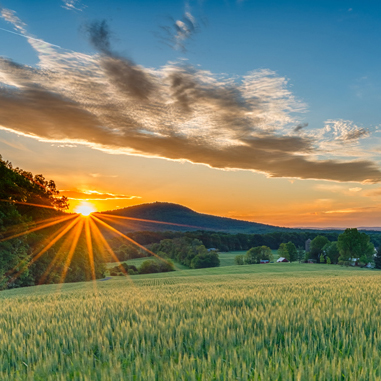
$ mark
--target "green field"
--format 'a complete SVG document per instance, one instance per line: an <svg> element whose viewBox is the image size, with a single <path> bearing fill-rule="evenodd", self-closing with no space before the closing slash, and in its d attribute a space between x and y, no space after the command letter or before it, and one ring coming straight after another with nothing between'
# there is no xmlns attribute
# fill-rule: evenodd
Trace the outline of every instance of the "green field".
<svg viewBox="0 0 381 381"><path fill-rule="evenodd" d="M327 265L285 264L234 266L127 277L114 277L108 281L42 286L0 292L0 380L248 380L379 380L381 376L381 271Z"/></svg>
<svg viewBox="0 0 381 381"><path fill-rule="evenodd" d="M236 255L245 255L247 251L233 251L229 252L220 252L219 254L220 262L220 266L231 266L235 265L235 260L234 260ZM277 260L279 256L277 252L277 250L271 250L273 254L275 262Z"/></svg>
<svg viewBox="0 0 381 381"><path fill-rule="evenodd" d="M233 251L229 252L220 252L219 255L220 261L220 265L221 267L228 266L232 266L236 265L234 259L236 255L245 255L247 251ZM142 258L138 258L125 261L125 263L139 267L143 261L147 260L148 259L152 259L152 257L146 257ZM177 262L174 262L176 270L185 270L188 268L187 267ZM277 253L277 250L272 250L273 255L275 260L279 257ZM108 263L107 266L109 268L116 266L117 266L117 263Z"/></svg>
<svg viewBox="0 0 381 381"><path fill-rule="evenodd" d="M127 264L136 266L137 268L146 260L151 260L155 258L151 256L152 257L147 257L137 258L125 261L120 262L123 263L127 263ZM184 270L189 268L177 262L172 260L172 261L174 264L176 270ZM118 264L117 262L107 263L107 268L111 268L119 265Z"/></svg>

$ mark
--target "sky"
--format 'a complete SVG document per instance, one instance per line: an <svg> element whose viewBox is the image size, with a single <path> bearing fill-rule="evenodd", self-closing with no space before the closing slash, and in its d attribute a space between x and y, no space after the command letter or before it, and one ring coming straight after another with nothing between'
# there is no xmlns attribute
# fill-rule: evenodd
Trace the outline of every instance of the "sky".
<svg viewBox="0 0 381 381"><path fill-rule="evenodd" d="M381 208L381 115L380 70L381 4L377 1L212 1L121 1L51 0L47 1L1 0L0 8L0 155L15 166L55 181L62 194L69 198L72 211L85 202L98 210L107 210L155 201L174 202L204 213L282 226L299 227L378 227Z"/></svg>

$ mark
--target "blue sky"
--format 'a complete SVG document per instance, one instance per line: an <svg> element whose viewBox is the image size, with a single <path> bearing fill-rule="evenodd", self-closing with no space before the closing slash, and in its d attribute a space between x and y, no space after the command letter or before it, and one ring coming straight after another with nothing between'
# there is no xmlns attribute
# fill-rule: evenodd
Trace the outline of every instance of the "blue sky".
<svg viewBox="0 0 381 381"><path fill-rule="evenodd" d="M2 9L11 10L18 21L3 17L0 21L0 28L40 39L63 48L52 47L47 64L44 68L41 59L45 53L26 38L1 30L0 55L20 65L28 77L28 66L36 68L39 74L31 78L26 86L18 73L3 71L13 78L11 82L3 81L7 86L16 84L17 91L11 96L19 96L26 89L42 88L63 99L78 103L73 85L79 78L81 57L95 65L102 56L123 66L126 57L145 75L153 70L159 76L183 70L180 63L189 65L181 75L202 77L205 94L212 94L213 103L219 96L219 89L234 87L234 92L245 99L243 77L255 72L249 79L259 103L254 107L252 101L242 104L229 115L225 133L221 135L214 127L219 121L210 121L210 103L199 103L195 115L178 130L161 130L160 123L166 123L166 118L154 122L155 114L143 113L147 126L134 132L146 136L180 136L185 127L190 152L179 154L169 138L160 150L143 146L140 140L131 146L132 135L122 144L103 141L97 131L92 139L90 126L76 136L75 132L56 127L50 132L47 127L55 117L58 126L64 115L52 115L37 107L45 124L44 131L30 125L35 111L31 99L19 101L20 113L25 113L25 119L12 124L18 113L0 116L0 123L6 130L0 132L0 153L15 164L34 171L43 171L61 180L60 187L67 190L71 183L68 176L75 171L79 183L75 191L99 189L104 193L122 193L137 197L126 200L130 203L160 200L180 202L205 212L286 225L290 210L298 210L297 200L303 198L298 220L289 223L293 225L343 225L344 215L351 225L377 225L376 215L379 211L379 155L381 144L378 128L381 120L380 95L381 76L380 71L381 3L374 1L129 1L1 1ZM110 49L104 52L89 42L88 26L103 20L109 32ZM249 152L226 158L221 152L219 144L246 144L254 138L253 155L262 152L255 163L248 162ZM174 23L188 20L196 30L181 40L184 49L162 38L166 36L163 26L175 34ZM100 168L100 163L112 163L118 183L96 183L91 164ZM205 197L213 199L217 183L226 189L223 195L223 205L194 198L189 191L191 182L199 190L208 187ZM258 113L262 132L258 134L258 126L242 127L242 135L237 135L238 116L251 107L251 113ZM78 109L78 119L97 109L88 123L92 124L104 105L89 106L90 94L84 94L85 99ZM51 86L41 78L41 74L62 70L62 76L69 83ZM266 212L255 205L259 201L266 206L270 202L266 194L276 199L276 209L284 212ZM53 62L55 57L66 59L71 53L77 61L64 68ZM232 189L233 178L244 187L255 186L254 195ZM274 159L279 164L267 165L263 155L277 151ZM185 177L175 193L167 184L172 184L184 173ZM143 192L143 184L153 180L154 194ZM126 176L134 176L135 189L125 185ZM104 80L111 92L117 84L108 77ZM63 176L55 174L54 167L63 173L62 160L69 168ZM94 86L94 80L102 75L101 69L93 79L88 72L89 86ZM279 152L279 143L288 141L294 152L284 147ZM124 168L131 166L144 169L126 174ZM114 105L120 104L120 93L112 94ZM293 169L281 164L283 157L292 163ZM181 109L173 122L182 123ZM162 107L173 100L169 94L166 103L149 107ZM122 109L114 118L124 122ZM164 181L154 177L159 167ZM210 142L214 140L214 154L210 153ZM218 169L202 169L203 164ZM298 158L306 158L307 162L299 163ZM52 159L47 164L44 159L47 155ZM140 105L131 102L132 110ZM189 150L185 142L182 152ZM212 177L216 183L206 184ZM292 207L281 207L288 202ZM320 219L314 219L315 211Z"/></svg>
<svg viewBox="0 0 381 381"><path fill-rule="evenodd" d="M308 103L309 112L306 117L312 126L325 120L339 118L352 120L365 125L378 125L380 118L379 95L381 54L377 43L381 37L381 26L380 22L381 4L377 1L206 1L190 3L191 11L199 17L200 30L187 45L188 53L174 51L160 42L155 34L160 34L160 26L170 24L169 18L180 19L186 5L181 1L99 1L76 3L83 11L69 11L63 8L60 1L2 1L4 7L15 9L19 17L28 24L28 31L38 37L68 49L84 52L93 51L81 29L87 22L106 18L113 33L113 44L116 49L144 66L158 67L181 56L215 73L227 73L231 75L243 75L252 70L260 68L269 68L290 79L294 94ZM2 55L27 64L36 64L38 60L34 52L23 39L0 30ZM10 29L8 23L1 21L1 27Z"/></svg>

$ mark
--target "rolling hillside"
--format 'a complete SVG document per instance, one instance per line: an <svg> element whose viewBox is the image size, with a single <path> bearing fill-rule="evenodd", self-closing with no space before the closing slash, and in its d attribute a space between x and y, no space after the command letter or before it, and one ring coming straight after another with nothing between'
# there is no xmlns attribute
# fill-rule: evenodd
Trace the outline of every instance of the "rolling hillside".
<svg viewBox="0 0 381 381"><path fill-rule="evenodd" d="M267 233L275 231L288 230L290 229L246 221L239 220L199 213L181 205L171 203L157 202L155 203L143 204L125 208L101 213L99 214L118 216L163 222L182 225L180 226L176 225L152 223L140 221L135 221L121 220L125 226L124 231L141 231L145 230L156 231L166 231L170 230L175 231L208 230L232 233Z"/></svg>

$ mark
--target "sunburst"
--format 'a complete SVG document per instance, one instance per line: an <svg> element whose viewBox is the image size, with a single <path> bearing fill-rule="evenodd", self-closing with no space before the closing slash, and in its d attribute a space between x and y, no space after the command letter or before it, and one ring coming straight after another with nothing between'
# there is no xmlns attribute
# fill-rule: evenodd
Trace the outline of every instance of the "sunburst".
<svg viewBox="0 0 381 381"><path fill-rule="evenodd" d="M60 261L64 264L60 279L60 283L64 282L79 240L81 235L84 235L88 253L91 277L95 281L96 279L93 246L93 240L102 254L107 251L126 276L128 275L115 253L111 248L99 227L105 228L111 232L118 235L123 238L131 244L153 256L165 262L166 260L151 251L117 229L109 224L126 225L128 219L129 225L134 222L147 222L149 223L191 227L196 228L194 226L151 220L130 217L114 216L110 214L96 213L95 207L88 203L82 203L76 209L77 214L73 214L61 216L35 222L35 226L14 234L16 228L10 230L7 236L3 237L0 242L7 241L36 231L55 226L60 227L42 242L42 248L38 252L33 251L28 258L24 259L13 268L6 273L3 277L7 276L9 284L13 282L54 245L64 237L65 238L53 259L42 276L38 283L40 284L44 282ZM105 254L103 260L107 261ZM42 205L36 205L34 206L45 207ZM125 223L121 222L125 219Z"/></svg>

